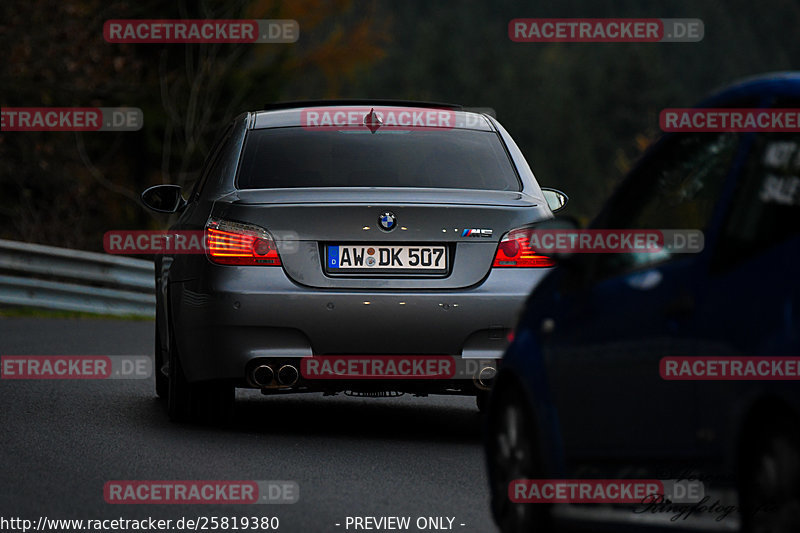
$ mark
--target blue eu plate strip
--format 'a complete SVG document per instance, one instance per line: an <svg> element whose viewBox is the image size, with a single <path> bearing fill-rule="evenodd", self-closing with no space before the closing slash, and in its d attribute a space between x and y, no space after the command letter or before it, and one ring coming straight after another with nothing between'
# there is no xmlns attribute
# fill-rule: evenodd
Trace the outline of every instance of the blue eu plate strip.
<svg viewBox="0 0 800 533"><path fill-rule="evenodd" d="M328 266L330 268L339 268L339 246L328 246L328 254L327 252Z"/></svg>

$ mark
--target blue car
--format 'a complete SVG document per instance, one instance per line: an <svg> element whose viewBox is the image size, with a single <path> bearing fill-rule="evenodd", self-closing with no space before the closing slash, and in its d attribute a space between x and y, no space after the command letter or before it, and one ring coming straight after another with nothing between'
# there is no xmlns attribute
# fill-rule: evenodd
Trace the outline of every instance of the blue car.
<svg viewBox="0 0 800 533"><path fill-rule="evenodd" d="M800 532L800 385L795 374L800 348L800 127L761 124L757 131L686 131L667 133L650 148L609 199L589 229L702 229L705 244L699 253L567 253L529 297L494 383L486 421L486 453L494 518L502 531L551 531L565 524L592 524L592 530L623 531L625 527L759 532ZM509 496L509 484L518 479L546 480L607 479L700 480L705 494L694 506L683 507L663 497L622 505L542 503L519 503ZM778 113L800 113L800 72L772 74L744 80L718 92L696 107L705 109L755 109ZM772 361L765 374L713 373L711 361Z"/></svg>

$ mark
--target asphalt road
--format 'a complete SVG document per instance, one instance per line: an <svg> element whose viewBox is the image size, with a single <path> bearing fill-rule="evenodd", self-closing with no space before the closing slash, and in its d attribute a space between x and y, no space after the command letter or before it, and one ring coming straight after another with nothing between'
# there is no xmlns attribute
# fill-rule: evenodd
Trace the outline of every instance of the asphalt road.
<svg viewBox="0 0 800 533"><path fill-rule="evenodd" d="M0 387L0 512L1 518L48 519L171 519L222 516L278 516L282 532L344 532L347 516L409 516L414 524L418 517L453 517L453 531L483 533L496 531L489 516L487 487L480 438L480 418L472 398L447 397L372 399L310 395L265 398L256 392L239 391L235 424L223 429L171 424L149 380L1 380ZM153 331L152 322L0 318L0 355L152 355ZM104 483L113 480L294 480L300 485L299 502L280 505L221 505L107 504L103 496Z"/></svg>
<svg viewBox="0 0 800 533"><path fill-rule="evenodd" d="M489 514L487 484L481 444L481 419L472 398L435 396L368 399L314 395L266 397L255 391L238 391L235 421L225 428L172 424L154 393L152 380L2 380L0 389L0 531L19 531L21 523L2 520L25 519L38 526L39 518L90 520L137 519L173 520L172 527L180 518L199 520L215 517L278 517L280 532L318 533L329 532L446 531L488 533L497 531ZM153 322L0 318L0 355L152 355ZM224 505L110 504L104 500L104 484L120 480L291 480L299 485L299 501L291 505ZM579 523L569 521L570 531L614 533L676 531L683 527L670 521L670 514L648 516L623 513L620 522L586 517ZM347 517L409 517L409 529L347 527ZM716 531L735 531L735 523L707 521ZM77 527L59 527L42 527L40 531L74 531ZM428 518L439 521L435 527L416 527ZM659 521L642 528L645 517Z"/></svg>

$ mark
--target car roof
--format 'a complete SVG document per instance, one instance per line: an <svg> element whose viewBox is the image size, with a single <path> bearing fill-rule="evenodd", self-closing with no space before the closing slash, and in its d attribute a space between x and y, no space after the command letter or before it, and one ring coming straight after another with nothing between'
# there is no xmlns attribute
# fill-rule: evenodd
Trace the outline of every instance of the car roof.
<svg viewBox="0 0 800 533"><path fill-rule="evenodd" d="M368 100L353 99L348 100L309 101L268 104L264 110L252 112L249 124L249 129L259 129L289 127L300 127L304 125L304 112L313 109L322 112L336 113L338 111L348 111L357 110L366 114L372 109L378 112L391 110L424 113L446 113L450 116L455 129L465 129L481 131L494 131L494 127L484 113L465 110L459 105L442 103L393 100ZM449 128L439 128L445 130Z"/></svg>
<svg viewBox="0 0 800 533"><path fill-rule="evenodd" d="M340 99L318 100L288 101L269 103L264 106L264 110L268 111L272 110L311 107L357 106L366 106L370 105L402 107L433 108L460 110L464 108L459 104L436 102L392 99L374 99L364 98L362 99Z"/></svg>
<svg viewBox="0 0 800 533"><path fill-rule="evenodd" d="M699 103L696 107L711 107L723 105L727 102L762 98L772 96L800 97L800 71L782 71L762 74L745 78L718 89Z"/></svg>

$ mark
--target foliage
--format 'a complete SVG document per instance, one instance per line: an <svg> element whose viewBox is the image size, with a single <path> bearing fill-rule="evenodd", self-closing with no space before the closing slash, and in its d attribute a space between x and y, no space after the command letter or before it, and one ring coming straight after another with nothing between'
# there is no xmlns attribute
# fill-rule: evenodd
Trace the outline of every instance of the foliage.
<svg viewBox="0 0 800 533"><path fill-rule="evenodd" d="M6 54L0 65L0 106L134 106L145 111L145 128L136 133L0 133L0 237L88 249L101 249L102 234L109 229L160 227L167 221L142 209L137 196L146 186L163 182L187 184L193 180L219 129L242 111L257 109L268 101L331 97L379 97L457 102L469 106L492 107L527 156L541 184L564 189L571 198L568 213L585 219L593 215L623 174L659 132L657 117L663 107L689 107L711 90L744 76L775 70L798 69L800 4L791 0L746 1L635 1L553 0L536 2L464 0L374 0L366 3L347 0L110 0L6 0L0 4L0 48ZM302 34L296 44L140 45L106 43L101 35L104 20L128 18L289 18L298 20ZM702 18L706 37L699 43L524 44L511 42L507 34L508 21L520 17L651 17Z"/></svg>

